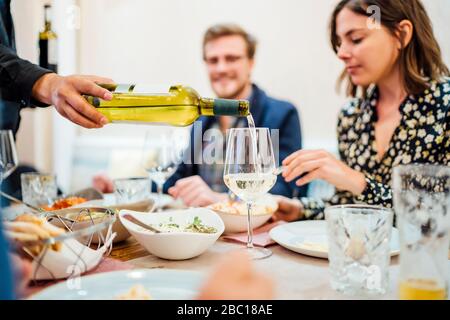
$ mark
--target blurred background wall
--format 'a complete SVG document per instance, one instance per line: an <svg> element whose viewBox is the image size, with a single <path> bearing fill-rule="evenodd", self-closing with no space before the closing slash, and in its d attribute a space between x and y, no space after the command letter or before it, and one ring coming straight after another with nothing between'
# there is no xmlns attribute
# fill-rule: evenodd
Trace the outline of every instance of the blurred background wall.
<svg viewBox="0 0 450 320"><path fill-rule="evenodd" d="M43 3L53 3L54 28L59 36L59 67L62 74L80 73L106 76L123 83L158 84L158 87L179 83L189 85L205 96L212 96L201 54L202 33L212 24L222 22L237 22L255 36L259 41L253 80L271 95L294 102L300 113L305 147L336 150L335 134L336 116L346 97L335 92L335 80L343 67L330 48L327 30L329 17L337 0L103 0L12 0L19 56L37 62L37 35L43 24ZM87 130L76 127L60 117L53 109L41 110L23 110L23 120L18 138L19 157L22 161L33 164L43 171L55 172L62 187L67 191L87 186L93 174L100 171L111 170L111 158L122 159L117 150L128 151L139 149L148 126L124 125L109 125L103 129ZM450 65L450 40L448 36L450 22L450 0L424 0L443 51L446 63ZM157 132L171 129L162 127L150 127Z"/></svg>

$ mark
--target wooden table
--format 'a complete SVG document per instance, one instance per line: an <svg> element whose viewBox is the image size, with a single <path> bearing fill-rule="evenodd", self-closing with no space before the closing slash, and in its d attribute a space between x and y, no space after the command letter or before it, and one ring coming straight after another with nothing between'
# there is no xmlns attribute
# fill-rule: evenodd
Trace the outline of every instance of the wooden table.
<svg viewBox="0 0 450 320"><path fill-rule="evenodd" d="M281 299L348 299L349 297L344 296L331 289L329 279L328 260L305 256L286 249L278 245L268 247L272 250L273 255L266 259L255 261L254 267L272 277L277 289L276 298ZM225 241L220 239L206 252L200 256L192 259L181 261L172 261L161 259L149 254L132 236L128 240L115 245L110 255L111 258L126 262L136 268L156 268L194 270L205 273L209 272L226 252L243 247L245 245ZM398 257L391 259L390 274L390 283L391 291L380 299L396 299L396 293L398 269Z"/></svg>
<svg viewBox="0 0 450 320"><path fill-rule="evenodd" d="M335 292L330 286L328 264L328 260L305 256L286 249L278 245L269 247L273 253L270 257L262 260L254 261L254 267L272 277L276 286L276 298L283 299L355 299ZM186 270L193 270L206 273L210 272L221 256L229 251L243 247L243 245L222 240L218 240L209 250L200 256L189 260L175 261L164 260L150 254L132 238L115 247L111 253L111 257L130 263L137 268L160 268ZM390 283L391 291L379 299L396 299L396 293L398 270L398 257L393 257L391 261L390 271Z"/></svg>

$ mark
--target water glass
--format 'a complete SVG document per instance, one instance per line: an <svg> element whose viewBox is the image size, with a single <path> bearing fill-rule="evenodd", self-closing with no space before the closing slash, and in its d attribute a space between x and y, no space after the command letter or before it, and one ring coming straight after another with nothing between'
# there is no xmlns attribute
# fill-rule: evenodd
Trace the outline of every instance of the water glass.
<svg viewBox="0 0 450 320"><path fill-rule="evenodd" d="M398 288L400 299L411 300L415 299L422 300L447 299L448 289L449 261L448 262L450 223L450 168L445 166L427 165L408 165L395 167L393 171L393 178L394 206L400 238L400 267Z"/></svg>
<svg viewBox="0 0 450 320"><path fill-rule="evenodd" d="M18 164L18 159L14 140L13 135L11 130L0 130L0 184L5 179L17 168Z"/></svg>
<svg viewBox="0 0 450 320"><path fill-rule="evenodd" d="M329 250L328 255L331 278L331 285L333 289L344 294L362 297L367 297L385 294L389 289L390 244L393 220L393 212L389 209L377 206L359 205L343 205L339 206L332 206L325 209Z"/></svg>
<svg viewBox="0 0 450 320"><path fill-rule="evenodd" d="M184 142L186 133L186 131L174 129L170 134L165 134L155 137L155 133L151 130L146 133L142 156L142 167L148 172L150 180L156 183L158 196L157 205L157 211L162 211L163 193L163 187L166 181L176 172L178 165L182 163L186 146Z"/></svg>
<svg viewBox="0 0 450 320"><path fill-rule="evenodd" d="M136 202L148 199L150 194L150 179L143 177L134 177L130 178L126 178L118 179L113 180L114 188L114 192L116 199L116 204L123 204Z"/></svg>
<svg viewBox="0 0 450 320"><path fill-rule="evenodd" d="M35 206L51 205L57 196L57 190L56 175L50 174L31 172L33 173L25 173L21 174L21 180L22 198L25 203Z"/></svg>

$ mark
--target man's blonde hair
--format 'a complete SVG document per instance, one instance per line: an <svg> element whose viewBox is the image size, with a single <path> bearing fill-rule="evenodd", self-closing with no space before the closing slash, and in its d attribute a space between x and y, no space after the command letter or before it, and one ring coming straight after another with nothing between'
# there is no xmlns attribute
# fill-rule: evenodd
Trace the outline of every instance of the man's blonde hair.
<svg viewBox="0 0 450 320"><path fill-rule="evenodd" d="M236 24L216 24L207 29L204 35L203 40L203 57L205 60L205 47L207 43L211 41L222 37L227 36L237 35L243 38L247 45L247 54L248 58L253 59L254 55L255 55L257 42L255 38L244 30L243 28Z"/></svg>

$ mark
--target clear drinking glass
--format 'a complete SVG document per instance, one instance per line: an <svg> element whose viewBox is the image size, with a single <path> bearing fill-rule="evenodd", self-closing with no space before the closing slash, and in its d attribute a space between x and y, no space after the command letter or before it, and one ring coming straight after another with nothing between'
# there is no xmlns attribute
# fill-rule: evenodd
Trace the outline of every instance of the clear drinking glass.
<svg viewBox="0 0 450 320"><path fill-rule="evenodd" d="M114 188L114 192L116 199L116 204L123 204L141 201L149 198L150 192L150 182L149 178L139 177L133 177L131 178L127 178L117 179L113 180Z"/></svg>
<svg viewBox="0 0 450 320"><path fill-rule="evenodd" d="M328 256L331 275L331 285L333 289L344 294L364 297L384 294L388 291L389 283L390 243L393 221L393 212L389 209L377 206L359 205L342 205L338 206L332 206L325 209L325 215L327 226L328 243L329 249Z"/></svg>
<svg viewBox="0 0 450 320"><path fill-rule="evenodd" d="M34 172L32 173L25 173L21 174L21 181L22 197L24 202L31 205L39 207L45 205L51 205L57 196L57 189L56 176L51 174L38 173Z"/></svg>
<svg viewBox="0 0 450 320"><path fill-rule="evenodd" d="M178 166L182 161L185 148L186 147L179 135L182 131L174 129L170 134L157 135L156 137L154 131L148 131L146 134L143 150L142 161L143 168L148 172L150 180L155 182L157 188L158 198L156 202L158 212L162 210L163 185L175 172Z"/></svg>
<svg viewBox="0 0 450 320"><path fill-rule="evenodd" d="M248 239L247 244L247 251L253 259L261 259L270 256L272 252L268 249L264 248L255 248L253 244L253 231L251 219L252 215L251 213L252 205L257 199L269 191L275 183L277 178L275 174L276 165L269 128L256 128L253 134L249 128L231 128L228 135L226 155L224 171L224 182L230 190L247 204L247 211L248 215L247 224Z"/></svg>
<svg viewBox="0 0 450 320"><path fill-rule="evenodd" d="M15 146L14 138L11 130L0 130L0 185L4 178L5 179L17 168L18 164L18 159Z"/></svg>
<svg viewBox="0 0 450 320"><path fill-rule="evenodd" d="M399 299L447 299L448 293L448 284L449 264L448 260L449 248L450 216L450 168L445 166L427 165L408 165L395 167L393 171L393 179L394 205L400 237L400 256Z"/></svg>

